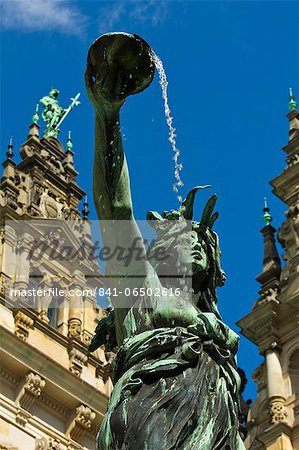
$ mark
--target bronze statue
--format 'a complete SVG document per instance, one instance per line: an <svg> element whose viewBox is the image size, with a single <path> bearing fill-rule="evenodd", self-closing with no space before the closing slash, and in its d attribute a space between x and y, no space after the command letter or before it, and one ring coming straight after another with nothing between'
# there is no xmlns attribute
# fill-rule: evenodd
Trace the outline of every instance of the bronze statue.
<svg viewBox="0 0 299 450"><path fill-rule="evenodd" d="M74 107L79 105L81 103L77 100L80 96L80 92L74 97L76 98L71 98L71 103L68 108L65 109L60 106L57 98L59 94L59 90L52 88L49 93L49 95L43 97L40 102L44 109L42 113L42 118L46 124L46 128L44 132L44 138L53 137L57 137L59 133L59 127L69 113ZM38 116L33 121L38 120ZM37 114L37 111L34 113Z"/></svg>
<svg viewBox="0 0 299 450"><path fill-rule="evenodd" d="M111 374L115 386L97 439L97 449L102 450L218 450L222 449L241 450L245 449L239 434L239 389L240 379L236 369L235 356L238 346L238 337L221 319L217 306L216 287L224 284L225 275L220 266L220 252L217 234L211 229L218 214L213 212L216 196L212 196L205 207L200 222L193 221L193 203L200 186L191 190L178 211L149 212L147 219L156 231L157 239L154 247L147 251L133 213L128 169L122 145L120 126L120 109L129 95L138 93L147 88L153 79L155 70L149 45L139 36L122 33L109 33L96 40L90 48L87 61L86 84L89 98L95 110L95 148L93 181L95 206L100 220L104 245L126 248L138 242L139 258L127 265L117 259L106 263L107 283L120 292L136 289L138 295L111 297L112 307L110 314L99 323L90 347L90 352L104 344L107 350L118 347ZM170 276L169 267L178 267L177 276ZM166 259L157 257L157 250L163 250ZM188 278L191 284L188 289Z"/></svg>

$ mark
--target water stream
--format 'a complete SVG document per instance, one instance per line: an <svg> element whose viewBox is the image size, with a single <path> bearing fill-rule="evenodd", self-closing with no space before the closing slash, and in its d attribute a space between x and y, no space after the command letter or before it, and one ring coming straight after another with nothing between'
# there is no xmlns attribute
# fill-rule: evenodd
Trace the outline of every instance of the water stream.
<svg viewBox="0 0 299 450"><path fill-rule="evenodd" d="M183 165L179 162L180 152L177 146L176 139L176 130L173 125L173 119L169 105L168 96L167 92L168 82L165 70L162 62L158 55L151 49L151 58L154 63L158 73L159 77L159 83L161 87L162 91L162 97L164 101L164 108L166 120L168 126L169 132L169 140L171 144L174 155L173 154L174 166L174 176L176 181L173 185L173 190L176 194L177 198L181 203L182 197L180 194L180 190L182 186L184 186L180 173L183 167Z"/></svg>

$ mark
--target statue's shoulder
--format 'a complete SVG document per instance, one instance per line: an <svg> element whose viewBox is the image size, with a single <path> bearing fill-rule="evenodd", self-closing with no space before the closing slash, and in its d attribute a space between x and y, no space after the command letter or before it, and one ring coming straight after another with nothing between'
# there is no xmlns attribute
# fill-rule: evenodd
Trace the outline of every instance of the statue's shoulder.
<svg viewBox="0 0 299 450"><path fill-rule="evenodd" d="M41 98L40 101L41 104L46 105L53 102L53 98L52 100L49 96L45 96Z"/></svg>

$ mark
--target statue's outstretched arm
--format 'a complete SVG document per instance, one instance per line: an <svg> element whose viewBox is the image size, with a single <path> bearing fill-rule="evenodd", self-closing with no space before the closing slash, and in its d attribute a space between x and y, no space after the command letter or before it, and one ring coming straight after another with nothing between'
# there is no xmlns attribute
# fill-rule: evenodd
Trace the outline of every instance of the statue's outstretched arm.
<svg viewBox="0 0 299 450"><path fill-rule="evenodd" d="M94 155L93 178L93 195L97 214L100 220L125 220L129 221L133 219L133 212L128 169L123 149L120 128L120 123L119 110L111 110L107 104L105 108L103 101L101 110L95 112L95 144Z"/></svg>
<svg viewBox="0 0 299 450"><path fill-rule="evenodd" d="M149 48L145 42L136 36L120 33L116 34L112 33L101 37L92 45L89 51L85 78L88 95L95 109L95 147L93 187L95 206L100 220L133 220L133 212L128 171L126 160L123 150L120 126L120 109L128 95L136 93L145 88L151 81L153 77L153 66L149 54Z"/></svg>
<svg viewBox="0 0 299 450"><path fill-rule="evenodd" d="M132 260L126 265L124 260L117 257L106 261L106 284L110 287L115 287L118 292L123 292L125 288L132 290L141 286L152 268L146 257L146 253L139 228L134 218L128 170L122 144L120 122L120 110L127 96L143 90L151 81L153 77L153 65L151 61L147 44L138 37L122 33L101 36L91 47L88 56L85 78L88 95L95 111L95 147L93 177L93 191L95 206L101 225L103 242L106 247L112 249L122 248L127 252L134 247L138 252L138 261ZM124 334L121 329L124 318L132 305L128 297L119 296L111 298L115 311L115 319L117 340L120 344Z"/></svg>
<svg viewBox="0 0 299 450"><path fill-rule="evenodd" d="M127 164L122 145L120 122L120 109L129 95L138 93L147 87L153 79L154 67L150 55L150 49L147 43L137 36L124 33L111 33L102 36L93 43L89 50L85 78L88 95L95 111L95 148L93 178L93 192L96 209L101 225L104 244L124 245L129 246L137 239L141 241L141 233L134 219L129 177ZM115 222L115 224L103 224L107 220ZM119 221L126 221L126 223L119 223ZM106 231L108 225L110 232Z"/></svg>

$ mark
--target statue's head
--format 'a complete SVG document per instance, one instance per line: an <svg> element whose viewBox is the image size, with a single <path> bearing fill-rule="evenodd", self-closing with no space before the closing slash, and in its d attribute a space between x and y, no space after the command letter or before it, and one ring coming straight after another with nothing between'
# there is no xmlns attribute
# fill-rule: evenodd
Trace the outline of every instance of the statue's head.
<svg viewBox="0 0 299 450"><path fill-rule="evenodd" d="M172 210L168 212L166 210L161 214L152 211L147 214L147 219L156 232L157 238L155 245L150 250L149 259L163 283L163 277L170 279L175 277L174 275L182 276L184 270L189 273L192 283L192 287L195 293L207 288L213 288L224 285L225 279L225 274L220 265L220 250L218 236L212 229L214 223L218 216L218 213L212 213L217 199L217 195L213 195L208 201L203 211L201 220L198 222L193 220L193 207L196 191L207 186L193 188L182 203L178 211ZM165 258L155 258L158 252L166 254ZM175 266L182 269L176 269Z"/></svg>
<svg viewBox="0 0 299 450"><path fill-rule="evenodd" d="M57 98L59 94L59 90L58 89L52 88L50 91L49 96L54 99L56 99Z"/></svg>

